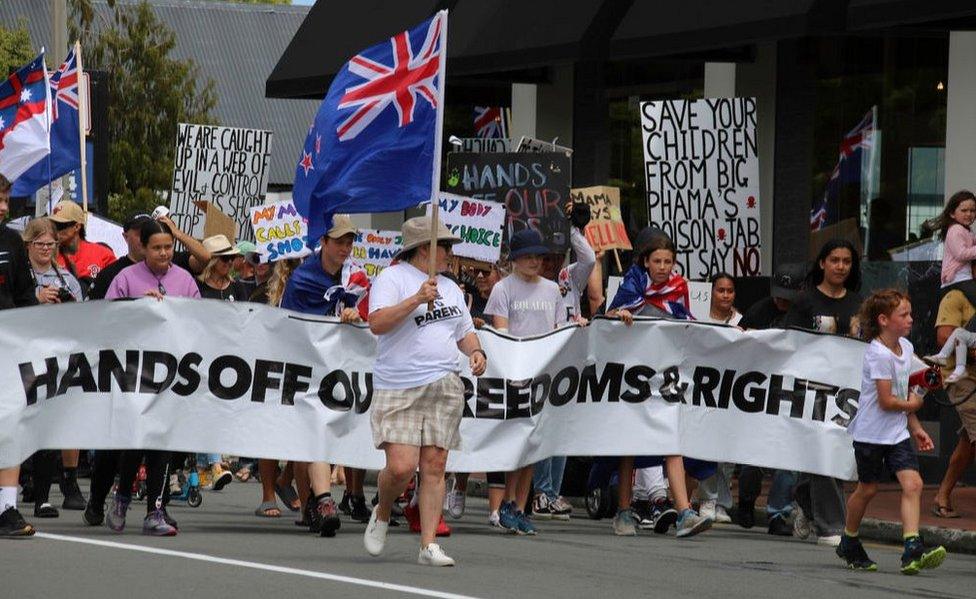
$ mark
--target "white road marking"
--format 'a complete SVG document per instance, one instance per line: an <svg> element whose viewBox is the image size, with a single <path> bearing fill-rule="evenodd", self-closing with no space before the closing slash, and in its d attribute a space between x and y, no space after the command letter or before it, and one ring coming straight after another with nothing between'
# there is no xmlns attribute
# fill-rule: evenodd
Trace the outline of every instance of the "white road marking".
<svg viewBox="0 0 976 599"><path fill-rule="evenodd" d="M475 597L403 585L395 584L315 571L220 557L203 554L171 550L125 543L38 532L34 537L60 541L64 541L166 556L247 568L327 580L409 594L444 599L476 599Z"/></svg>

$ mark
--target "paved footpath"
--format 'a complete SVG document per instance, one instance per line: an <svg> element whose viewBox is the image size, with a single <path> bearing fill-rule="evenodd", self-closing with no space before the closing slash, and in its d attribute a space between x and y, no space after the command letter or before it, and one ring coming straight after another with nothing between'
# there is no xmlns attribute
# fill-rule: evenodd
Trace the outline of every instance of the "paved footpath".
<svg viewBox="0 0 976 599"><path fill-rule="evenodd" d="M846 570L831 549L796 540L770 537L760 528L746 531L734 526L722 527L688 541L646 533L633 539L612 536L608 522L581 518L559 523L541 523L538 537L518 537L496 533L486 525L486 505L482 499L470 499L466 518L453 524L455 534L442 544L460 563L455 569L435 569L415 565L418 538L402 529L392 529L385 554L380 559L366 556L361 542L364 525L344 520L337 538L317 538L293 525L290 511L278 519L259 519L252 514L260 495L259 485L234 483L220 493L206 492L200 509L176 505L170 511L180 523L181 535L173 538L151 538L140 535L143 504L134 505L130 529L119 535L104 527L93 528L83 525L80 512L64 512L57 520L34 520L41 531L33 540L0 542L0 597L22 599L133 597L147 599L195 596L208 599L334 596L349 597L593 597L694 596L698 599L744 597L822 598L972 598L976 571L976 555L951 554L942 568L909 578L898 573L900 547L889 545L867 545L882 572L857 574Z"/></svg>

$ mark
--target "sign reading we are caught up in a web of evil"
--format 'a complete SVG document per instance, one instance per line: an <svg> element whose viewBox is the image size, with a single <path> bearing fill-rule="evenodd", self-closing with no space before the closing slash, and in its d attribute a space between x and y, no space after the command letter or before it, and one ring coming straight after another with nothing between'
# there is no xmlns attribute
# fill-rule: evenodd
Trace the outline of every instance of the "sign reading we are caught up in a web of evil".
<svg viewBox="0 0 976 599"><path fill-rule="evenodd" d="M682 100L642 102L640 107L645 161L645 179L649 224L662 228L673 240L677 249L677 270L689 279L706 279L719 272L728 272L736 276L755 276L760 274L761 264L757 107L756 98L719 98L692 101Z"/></svg>

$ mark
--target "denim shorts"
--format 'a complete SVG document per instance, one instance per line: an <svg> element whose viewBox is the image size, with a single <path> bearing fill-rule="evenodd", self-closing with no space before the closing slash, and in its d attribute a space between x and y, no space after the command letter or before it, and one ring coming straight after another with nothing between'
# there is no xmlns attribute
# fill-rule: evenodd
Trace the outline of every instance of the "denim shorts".
<svg viewBox="0 0 976 599"><path fill-rule="evenodd" d="M919 470L917 455L909 438L893 445L853 442L859 482L868 483L882 482L886 472L893 474L903 470Z"/></svg>

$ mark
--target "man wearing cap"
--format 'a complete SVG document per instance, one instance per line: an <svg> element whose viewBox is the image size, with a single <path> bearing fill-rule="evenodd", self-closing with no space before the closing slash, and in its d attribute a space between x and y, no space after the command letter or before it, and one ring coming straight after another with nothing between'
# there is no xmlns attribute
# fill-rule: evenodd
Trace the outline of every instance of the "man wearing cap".
<svg viewBox="0 0 976 599"><path fill-rule="evenodd" d="M771 297L765 298L754 304L745 314L738 325L745 330L760 330L784 326L787 312L799 292L806 273L806 265L802 263L791 263L778 266L770 282ZM797 479L792 471L774 470L766 509L769 535L792 536L792 528L785 520L792 510L792 491ZM743 464L739 478L738 524L745 528L751 528L755 524L754 508L761 491L764 469Z"/></svg>
<svg viewBox="0 0 976 599"><path fill-rule="evenodd" d="M282 308L309 314L337 317L344 323L363 321L366 315L365 294L369 287L369 281L364 272L349 261L357 231L348 215L333 215L332 226L320 240L320 248L297 267L286 285L281 304ZM340 526L337 504L331 495L331 469L327 462L315 462L307 465L307 469L313 497L305 504L311 531L326 536L333 536ZM362 471L356 471L351 477L350 493L354 493L355 512L362 516L366 509L362 486Z"/></svg>
<svg viewBox="0 0 976 599"><path fill-rule="evenodd" d="M123 236L128 248L128 253L100 271L89 291L89 299L97 300L104 299L109 286L116 275L126 267L136 264L144 259L144 250L140 238L140 232L143 224L152 220L147 214L134 214L123 223Z"/></svg>
<svg viewBox="0 0 976 599"><path fill-rule="evenodd" d="M418 466L420 470L419 505L421 520L421 545L417 563L434 566L451 566L455 563L434 541L441 515L445 492L444 474L449 450L460 446L459 428L463 409L464 385L460 377L459 350L469 357L470 368L475 376L482 375L488 362L475 333L464 295L456 284L443 275L430 276L431 242L435 243L435 272L445 272L452 246L460 240L441 223L435 232L428 217L408 219L402 226L402 248L397 256L398 262L382 271L373 282L369 302L369 327L378 337L373 379L374 393L370 411L374 445L386 453L386 466L378 476L379 498L364 534L364 545L369 555L378 556L384 549L393 503L411 481Z"/></svg>
<svg viewBox="0 0 976 599"><path fill-rule="evenodd" d="M29 271L30 267L23 240L18 233L8 228L3 222L8 212L11 184L4 176L0 174L0 310L37 304L34 284ZM34 535L34 528L24 520L17 508L17 496L19 480L19 466L0 469L0 538L9 537L25 537Z"/></svg>
<svg viewBox="0 0 976 599"><path fill-rule="evenodd" d="M104 246L86 241L85 236L85 228L87 216L78 204L70 200L61 200L53 209L50 217L57 229L59 246L58 265L72 270L84 287L90 285L102 269L116 261L112 251Z"/></svg>

